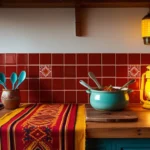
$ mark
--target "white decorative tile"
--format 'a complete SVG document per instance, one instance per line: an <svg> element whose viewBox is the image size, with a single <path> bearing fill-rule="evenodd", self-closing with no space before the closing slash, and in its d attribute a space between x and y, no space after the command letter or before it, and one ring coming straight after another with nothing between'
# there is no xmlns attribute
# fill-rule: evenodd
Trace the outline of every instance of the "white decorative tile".
<svg viewBox="0 0 150 150"><path fill-rule="evenodd" d="M141 77L141 66L137 65L129 65L128 68L128 77Z"/></svg>
<svg viewBox="0 0 150 150"><path fill-rule="evenodd" d="M40 78L48 78L52 77L52 67L47 65L44 65L39 67L39 72Z"/></svg>

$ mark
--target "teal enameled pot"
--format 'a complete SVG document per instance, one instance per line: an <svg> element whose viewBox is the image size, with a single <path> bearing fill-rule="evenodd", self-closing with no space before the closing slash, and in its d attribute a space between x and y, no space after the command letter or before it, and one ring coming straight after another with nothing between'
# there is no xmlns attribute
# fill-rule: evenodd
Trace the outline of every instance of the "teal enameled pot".
<svg viewBox="0 0 150 150"><path fill-rule="evenodd" d="M123 88L125 89L114 91L103 91L91 89L86 90L86 92L90 94L90 103L93 108L97 110L110 110L114 111L116 110L120 110L124 109L127 105L129 101L129 97L128 93L129 93L133 90L130 90L126 88ZM116 87L117 89L120 87Z"/></svg>

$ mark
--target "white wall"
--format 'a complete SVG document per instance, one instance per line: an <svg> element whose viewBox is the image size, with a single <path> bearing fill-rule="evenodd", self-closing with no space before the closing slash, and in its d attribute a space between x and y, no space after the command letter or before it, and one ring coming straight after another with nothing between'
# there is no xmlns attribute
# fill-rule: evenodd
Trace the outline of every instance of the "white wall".
<svg viewBox="0 0 150 150"><path fill-rule="evenodd" d="M8 53L12 52L17 53L48 53L46 52L55 53L75 53L79 52L84 53L84 52L91 53L95 52L118 53L150 53L150 46L144 45L141 36L141 20L143 16L147 14L149 8L100 8L84 9L82 20L82 30L85 36L79 37L75 36L75 23L74 8L60 8L54 9L50 8L48 9L0 9L0 53Z"/></svg>

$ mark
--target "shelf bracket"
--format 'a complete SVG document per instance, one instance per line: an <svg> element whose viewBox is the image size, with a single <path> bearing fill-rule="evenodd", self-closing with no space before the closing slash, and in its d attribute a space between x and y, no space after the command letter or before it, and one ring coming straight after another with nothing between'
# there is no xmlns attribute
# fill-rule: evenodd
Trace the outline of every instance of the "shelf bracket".
<svg viewBox="0 0 150 150"><path fill-rule="evenodd" d="M82 36L81 31L81 9L80 0L76 0L75 11L75 24L76 32L76 36Z"/></svg>

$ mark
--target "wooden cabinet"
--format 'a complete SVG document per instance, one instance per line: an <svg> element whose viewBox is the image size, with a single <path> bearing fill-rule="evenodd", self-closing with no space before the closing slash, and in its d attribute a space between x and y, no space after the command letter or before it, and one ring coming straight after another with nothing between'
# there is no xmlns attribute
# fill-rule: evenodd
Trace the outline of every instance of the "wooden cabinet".
<svg viewBox="0 0 150 150"><path fill-rule="evenodd" d="M37 8L48 7L54 7L52 8L59 7L74 7L74 0L1 0L0 2L0 6L3 7L17 7L24 8L24 7L28 8L33 7Z"/></svg>
<svg viewBox="0 0 150 150"><path fill-rule="evenodd" d="M43 7L70 7L68 8L76 7L76 4L80 5L80 7L149 7L150 5L150 1L148 0L0 0L0 7L36 7L34 8Z"/></svg>
<svg viewBox="0 0 150 150"><path fill-rule="evenodd" d="M150 139L87 139L86 142L87 142L86 145L86 150L150 150Z"/></svg>

